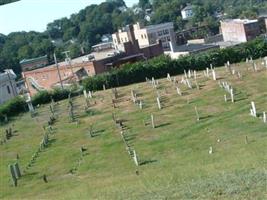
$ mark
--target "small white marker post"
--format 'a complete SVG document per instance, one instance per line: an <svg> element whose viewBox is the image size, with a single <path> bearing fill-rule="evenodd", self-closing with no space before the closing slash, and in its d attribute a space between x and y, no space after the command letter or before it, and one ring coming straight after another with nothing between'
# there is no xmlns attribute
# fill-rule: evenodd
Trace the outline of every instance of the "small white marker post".
<svg viewBox="0 0 267 200"><path fill-rule="evenodd" d="M209 154L212 154L213 153L213 149L211 145L209 149Z"/></svg>
<svg viewBox="0 0 267 200"><path fill-rule="evenodd" d="M161 107L160 98L158 96L157 99L158 108L161 109Z"/></svg>
<svg viewBox="0 0 267 200"><path fill-rule="evenodd" d="M137 166L139 166L137 155L134 149L133 151L133 158L136 165Z"/></svg>
<svg viewBox="0 0 267 200"><path fill-rule="evenodd" d="M180 91L179 87L176 87L177 94L181 96L182 96L181 89Z"/></svg>
<svg viewBox="0 0 267 200"><path fill-rule="evenodd" d="M151 122L152 128L155 128L154 117L152 113L151 115Z"/></svg>
<svg viewBox="0 0 267 200"><path fill-rule="evenodd" d="M141 99L139 102L139 107L142 111L143 108L143 105Z"/></svg>
<svg viewBox="0 0 267 200"><path fill-rule="evenodd" d="M170 81L171 81L171 77L169 73L167 73L167 80Z"/></svg>
<svg viewBox="0 0 267 200"><path fill-rule="evenodd" d="M197 120L198 121L200 121L200 119L198 111L196 106L195 105L195 109Z"/></svg>
<svg viewBox="0 0 267 200"><path fill-rule="evenodd" d="M227 102L227 95L225 93L224 97L224 101Z"/></svg>
<svg viewBox="0 0 267 200"><path fill-rule="evenodd" d="M256 107L254 102L252 100L251 105L252 109L251 110L251 114L253 117L257 117Z"/></svg>
<svg viewBox="0 0 267 200"><path fill-rule="evenodd" d="M86 90L83 90L83 93L86 100L88 98Z"/></svg>
<svg viewBox="0 0 267 200"><path fill-rule="evenodd" d="M266 123L267 123L266 114L266 112L263 112L263 122Z"/></svg>
<svg viewBox="0 0 267 200"><path fill-rule="evenodd" d="M88 93L88 97L91 98L92 98L92 92L90 90Z"/></svg>
<svg viewBox="0 0 267 200"><path fill-rule="evenodd" d="M231 88L230 91L231 98L231 102L234 103L234 95L233 88Z"/></svg>

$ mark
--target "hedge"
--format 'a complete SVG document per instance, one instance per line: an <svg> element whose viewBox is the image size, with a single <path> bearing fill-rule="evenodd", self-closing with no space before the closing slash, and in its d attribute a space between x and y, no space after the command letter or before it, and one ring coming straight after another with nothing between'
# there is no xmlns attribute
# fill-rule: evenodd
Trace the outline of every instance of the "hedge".
<svg viewBox="0 0 267 200"><path fill-rule="evenodd" d="M69 90L65 89L64 90L56 89L57 90L49 91L42 91L33 96L32 101L33 106L36 106L41 104L45 104L51 102L51 98L52 98L56 101L62 100L68 98L68 95L71 94L71 96L76 96L82 93L80 89L73 90ZM23 98L19 96L15 98L8 101L2 105L0 107L0 121L3 121L5 118L5 116L11 117L28 110L28 107L26 102L24 98Z"/></svg>
<svg viewBox="0 0 267 200"><path fill-rule="evenodd" d="M267 43L265 38L260 37L256 39L249 42L245 43L229 48L212 50L198 54L185 56L180 58L176 60L172 60L166 56L161 56L150 60L146 62L139 62L132 64L127 64L123 65L123 67L115 69L108 73L101 74L96 76L85 79L82 83L85 88L89 90L102 90L104 83L107 88L122 86L145 81L145 78L152 78L150 77L159 78L166 77L167 72L173 75L182 74L184 71L189 69L194 70L203 70L212 63L214 67L222 66L228 61L235 63L240 62L245 60L246 58L251 57L255 59L266 56L267 54Z"/></svg>

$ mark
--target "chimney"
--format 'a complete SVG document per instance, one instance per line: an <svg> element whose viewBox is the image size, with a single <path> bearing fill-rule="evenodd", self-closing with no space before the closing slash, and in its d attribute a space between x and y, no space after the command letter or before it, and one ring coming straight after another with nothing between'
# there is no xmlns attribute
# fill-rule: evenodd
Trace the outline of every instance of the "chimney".
<svg viewBox="0 0 267 200"><path fill-rule="evenodd" d="M129 40L131 43L134 43L136 40L134 33L134 30L133 25L128 25L128 31L127 32Z"/></svg>

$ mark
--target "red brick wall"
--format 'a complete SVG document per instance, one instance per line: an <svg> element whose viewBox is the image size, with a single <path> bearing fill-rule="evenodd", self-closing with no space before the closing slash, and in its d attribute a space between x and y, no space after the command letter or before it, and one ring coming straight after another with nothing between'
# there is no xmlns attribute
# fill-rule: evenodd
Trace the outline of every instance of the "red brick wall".
<svg viewBox="0 0 267 200"><path fill-rule="evenodd" d="M148 59L161 55L164 53L162 46L162 44L160 43L158 44L154 44L156 45L146 47L141 49L141 52L145 54L143 55Z"/></svg>
<svg viewBox="0 0 267 200"><path fill-rule="evenodd" d="M28 78L31 77L35 79L38 84L47 90L51 90L54 85L59 82L60 82L57 69L55 66L49 66L51 67L47 67L31 71L23 72L22 74L25 80L25 82L28 88L31 95L37 94L37 90L33 88ZM77 65L73 65L73 70L75 71L81 68L82 67L84 67L86 71L89 75L93 75L95 74L95 70L92 62L87 62ZM60 68L59 66L60 73L62 80L63 80L72 75L72 71L70 67L68 66L61 66Z"/></svg>

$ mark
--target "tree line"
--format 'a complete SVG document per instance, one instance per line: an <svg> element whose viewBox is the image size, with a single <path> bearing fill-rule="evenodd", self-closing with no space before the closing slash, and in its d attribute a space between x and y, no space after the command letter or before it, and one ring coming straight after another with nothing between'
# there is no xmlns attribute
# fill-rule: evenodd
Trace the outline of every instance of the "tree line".
<svg viewBox="0 0 267 200"><path fill-rule="evenodd" d="M48 24L45 32L14 32L7 35L0 34L0 71L7 68L13 69L18 76L21 71L19 61L25 58L32 58L47 55L50 63L53 63L53 54L55 51L59 60L63 60L64 56L61 52L69 50L72 57L77 57L84 53L89 53L92 45L94 45L101 41L101 36L105 34L110 34L114 32L119 28L138 21L146 25L173 21L177 31L198 26L208 27L196 36L197 37L218 33L219 27L219 22L218 13L223 13L228 15L221 17L230 17L228 18L242 17L255 18L261 10L267 9L267 0L175 0L141 0L131 8L127 8L123 0L108 0L98 5L91 5L81 10L77 14L73 14L68 18L58 19ZM193 6L194 16L188 20L182 20L181 15L181 10L189 3ZM145 20L146 10L150 8L153 12L149 14L152 19L149 21Z"/></svg>

